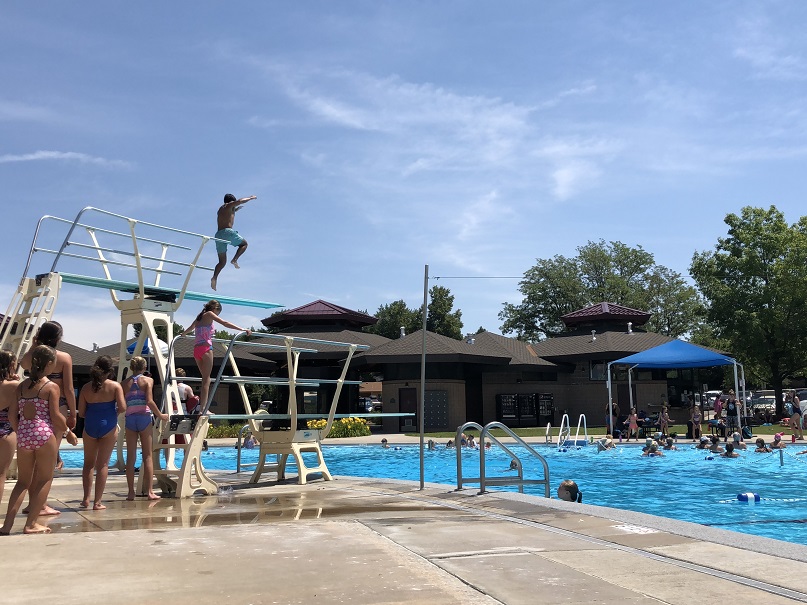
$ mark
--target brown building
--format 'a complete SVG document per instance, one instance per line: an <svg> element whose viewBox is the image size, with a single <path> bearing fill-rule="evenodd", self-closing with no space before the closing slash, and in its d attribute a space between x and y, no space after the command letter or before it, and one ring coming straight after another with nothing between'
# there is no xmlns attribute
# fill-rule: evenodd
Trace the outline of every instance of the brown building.
<svg viewBox="0 0 807 605"><path fill-rule="evenodd" d="M607 401L606 374L608 362L666 343L672 338L643 330L649 313L609 303L600 303L565 315L566 333L534 344L488 332L457 340L427 332L426 349L425 429L451 431L468 420L484 424L497 419L511 426L545 426L547 422L557 425L565 411L576 424L579 413L586 415L589 426L603 426ZM357 381L380 381L383 412L418 412L423 333L419 331L394 340L361 331L378 320L369 315L320 300L268 317L261 323L277 334L320 340L365 344L371 348L354 356L347 379ZM632 373L633 402L649 413L658 411L662 402L670 402L672 415L689 392L697 391L705 381L718 386L713 373L708 381L701 370L642 370ZM318 355L302 354L299 378L337 379L346 355L343 348L315 345ZM244 375L286 375L285 353L239 347L236 352L239 368ZM326 412L336 387L325 382L317 388L305 388L297 395L304 412ZM118 355L118 345L110 345L93 354L65 344L63 348L73 355L78 387L98 353ZM239 393L223 387L215 396L215 413L241 413ZM630 399L626 369L613 369L614 398L626 415ZM359 384L344 387L336 410L340 413L359 413ZM175 365L185 368L189 376L197 375L190 341L180 341ZM385 432L412 431L417 425L417 418L384 418L383 428ZM271 398L283 409L288 396L280 388ZM220 361L223 350L217 343L216 359Z"/></svg>
<svg viewBox="0 0 807 605"><path fill-rule="evenodd" d="M426 430L453 430L467 420L484 424L498 419L511 426L544 426L549 422L556 426L565 411L575 424L579 414L585 414L590 426L604 425L607 400L606 375L608 362L663 344L673 338L642 330L651 314L609 303L600 303L563 316L568 331L560 336L532 344L488 332L478 334L461 341L429 333L426 344L426 378L424 420ZM357 367L382 375L384 412L416 412L420 389L422 333L417 332L376 347L359 355L355 363ZM692 370L678 371L654 370L635 372L632 378L633 399L639 409L656 413L663 402L679 403L681 392L698 389L700 377ZM626 414L630 399L626 370L616 370L614 398ZM417 420L384 419L384 428L389 431L410 430L417 425Z"/></svg>

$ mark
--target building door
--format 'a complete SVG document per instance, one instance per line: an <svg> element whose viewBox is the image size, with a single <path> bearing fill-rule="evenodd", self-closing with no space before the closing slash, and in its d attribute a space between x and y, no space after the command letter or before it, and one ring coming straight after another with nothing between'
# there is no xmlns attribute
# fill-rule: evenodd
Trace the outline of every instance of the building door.
<svg viewBox="0 0 807 605"><path fill-rule="evenodd" d="M416 388L409 387L399 389L399 409L401 413L412 413L416 416L408 417L401 417L399 427L401 432L411 432L419 427L417 416L418 399Z"/></svg>

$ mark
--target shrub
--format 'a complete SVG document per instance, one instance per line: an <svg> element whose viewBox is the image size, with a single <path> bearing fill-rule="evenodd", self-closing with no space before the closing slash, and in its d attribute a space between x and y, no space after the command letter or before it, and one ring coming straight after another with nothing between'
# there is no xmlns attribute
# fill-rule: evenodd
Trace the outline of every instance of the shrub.
<svg viewBox="0 0 807 605"><path fill-rule="evenodd" d="M343 418L335 420L327 437L339 438L346 437L368 436L372 434L366 420L362 418ZM321 430L325 428L328 422L325 419L307 421L307 425L309 429L314 429Z"/></svg>
<svg viewBox="0 0 807 605"><path fill-rule="evenodd" d="M210 423L207 437L211 439L218 438L237 438L241 429L244 424Z"/></svg>

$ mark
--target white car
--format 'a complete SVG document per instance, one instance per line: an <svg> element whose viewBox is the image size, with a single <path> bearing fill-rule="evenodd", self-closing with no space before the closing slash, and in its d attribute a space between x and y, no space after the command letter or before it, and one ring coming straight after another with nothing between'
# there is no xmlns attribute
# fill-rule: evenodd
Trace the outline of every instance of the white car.
<svg viewBox="0 0 807 605"><path fill-rule="evenodd" d="M722 391L718 390L707 391L704 395L704 409L710 410L714 409L714 404L715 400L718 396L722 396Z"/></svg>

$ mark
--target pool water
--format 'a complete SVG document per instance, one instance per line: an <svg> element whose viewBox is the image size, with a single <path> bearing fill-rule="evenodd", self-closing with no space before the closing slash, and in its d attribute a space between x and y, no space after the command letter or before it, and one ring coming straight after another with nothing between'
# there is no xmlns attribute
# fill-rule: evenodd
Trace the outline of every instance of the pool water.
<svg viewBox="0 0 807 605"><path fill-rule="evenodd" d="M780 453L758 454L748 450L735 459L716 458L709 460L708 453L684 443L679 451L668 451L664 457L643 458L639 447L623 447L599 453L593 445L562 452L553 447L538 447L549 466L553 498L558 484L565 479L574 479L583 491L585 503L635 511L803 544L807 544L807 501L802 486L807 468L807 456L796 456L794 447L784 453L784 466L780 466ZM419 481L419 447L412 445L386 449L374 446L323 446L324 456L332 474ZM440 446L435 450L425 452L425 481L456 486L456 451ZM212 470L236 470L236 449L216 446L203 454L203 465ZM495 449L486 452L486 473L488 477L516 474L508 470L510 458ZM525 451L513 448L521 457L525 478L541 478L541 464ZM464 476L479 476L479 451L462 450ZM67 468L79 468L84 461L81 451L62 450ZM759 494L761 502L749 503L737 501L737 494L748 492ZM257 450L242 450L242 465L257 462ZM525 486L525 492L543 496L543 486ZM498 490L518 491L516 487L497 487ZM289 459L290 472L295 473L293 459Z"/></svg>

